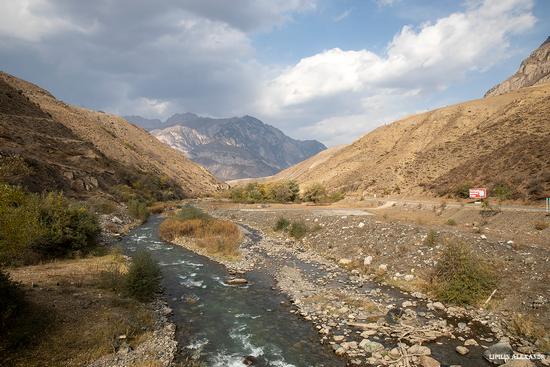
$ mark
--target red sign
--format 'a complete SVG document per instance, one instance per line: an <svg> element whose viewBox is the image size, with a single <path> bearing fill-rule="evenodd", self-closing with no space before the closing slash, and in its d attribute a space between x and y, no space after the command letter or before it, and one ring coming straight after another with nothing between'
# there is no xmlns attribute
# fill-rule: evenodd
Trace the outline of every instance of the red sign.
<svg viewBox="0 0 550 367"><path fill-rule="evenodd" d="M473 199L483 199L487 197L487 189L485 188L473 188L469 189L469 197Z"/></svg>

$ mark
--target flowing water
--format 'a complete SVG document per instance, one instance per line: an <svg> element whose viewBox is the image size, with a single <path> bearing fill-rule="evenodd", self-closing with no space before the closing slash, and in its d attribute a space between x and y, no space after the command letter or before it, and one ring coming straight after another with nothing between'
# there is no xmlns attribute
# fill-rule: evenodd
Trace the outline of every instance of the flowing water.
<svg viewBox="0 0 550 367"><path fill-rule="evenodd" d="M208 366L221 367L244 366L243 359L247 356L255 357L255 366L337 367L346 365L344 361L336 357L327 347L320 345L318 335L312 324L290 312L287 300L284 296L273 290L273 279L260 271L247 273L248 285L238 287L225 285L224 281L229 275L223 266L204 257L182 248L163 241L158 237L158 227L163 218L159 216L152 216L148 222L132 231L123 239L122 244L126 251L131 252L141 249L149 250L161 266L164 278L163 282L170 307L174 310L174 321L178 327L177 339L183 353L196 356Z"/></svg>

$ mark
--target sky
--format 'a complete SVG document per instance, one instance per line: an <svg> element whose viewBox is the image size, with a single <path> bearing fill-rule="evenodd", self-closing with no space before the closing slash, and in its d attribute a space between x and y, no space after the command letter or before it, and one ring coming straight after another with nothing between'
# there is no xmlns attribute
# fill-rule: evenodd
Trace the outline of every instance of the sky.
<svg viewBox="0 0 550 367"><path fill-rule="evenodd" d="M330 146L351 142L374 128L411 114L480 97L491 87L514 73L522 60L550 35L550 1L546 0L158 0L0 0L0 69L46 88L58 98L72 104L122 115L139 115L149 118L166 118L177 112L193 112L204 116L221 117L252 115L298 139L317 139Z"/></svg>

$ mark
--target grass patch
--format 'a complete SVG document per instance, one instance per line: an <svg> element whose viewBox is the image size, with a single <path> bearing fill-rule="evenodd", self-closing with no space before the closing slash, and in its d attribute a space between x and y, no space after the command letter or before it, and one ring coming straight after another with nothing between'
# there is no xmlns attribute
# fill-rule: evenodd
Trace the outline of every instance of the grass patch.
<svg viewBox="0 0 550 367"><path fill-rule="evenodd" d="M195 220L193 219L202 220L209 220L213 218L211 216L200 209L192 206L186 206L178 210L176 214L176 218L180 220Z"/></svg>
<svg viewBox="0 0 550 367"><path fill-rule="evenodd" d="M550 350L550 336L544 326L540 325L540 320L538 320L534 317L530 315L514 314L511 320L511 325L515 332L526 339L538 344L541 351Z"/></svg>
<svg viewBox="0 0 550 367"><path fill-rule="evenodd" d="M280 231L287 230L290 225L290 221L287 218L283 217L279 217L276 222L273 229L276 231Z"/></svg>
<svg viewBox="0 0 550 367"><path fill-rule="evenodd" d="M284 217L279 217L273 227L274 231L283 231L287 232L289 236L294 238L300 241L308 232L320 230L322 228L317 224L310 229L303 220L290 220Z"/></svg>
<svg viewBox="0 0 550 367"><path fill-rule="evenodd" d="M0 339L0 353L3 365L18 367L67 366L85 366L101 356L112 352L117 348L118 336L125 335L129 345L134 348L150 336L154 321L152 312L140 302L127 298L122 298L115 292L100 288L100 273L108 271L113 262L119 262L111 255L77 260L64 260L37 266L15 268L10 270L13 280L21 282L25 291L26 305L21 311L13 328ZM39 287L31 287L32 283Z"/></svg>
<svg viewBox="0 0 550 367"><path fill-rule="evenodd" d="M308 229L305 223L305 222L301 221L292 221L289 228L288 232L290 236L298 240L302 239L307 233Z"/></svg>
<svg viewBox="0 0 550 367"><path fill-rule="evenodd" d="M177 212L175 216L165 219L160 226L160 235L162 239L172 242L180 238L186 238L194 240L196 245L212 255L222 255L228 257L237 257L239 254L239 245L242 239L242 234L237 225L230 221L217 219L212 217L206 213L197 208L191 207L186 207Z"/></svg>
<svg viewBox="0 0 550 367"><path fill-rule="evenodd" d="M491 266L474 252L471 247L461 242L455 241L451 241L446 244L432 275L431 280L431 288L438 299L450 303L461 305L475 305L488 296L496 286L497 282L496 274L492 270Z"/></svg>
<svg viewBox="0 0 550 367"><path fill-rule="evenodd" d="M439 240L439 236L437 232L434 230L430 230L427 234L424 240L424 245L431 247L432 247L436 246Z"/></svg>
<svg viewBox="0 0 550 367"><path fill-rule="evenodd" d="M446 222L447 225L451 226L455 226L457 223L454 219L450 218L446 221Z"/></svg>

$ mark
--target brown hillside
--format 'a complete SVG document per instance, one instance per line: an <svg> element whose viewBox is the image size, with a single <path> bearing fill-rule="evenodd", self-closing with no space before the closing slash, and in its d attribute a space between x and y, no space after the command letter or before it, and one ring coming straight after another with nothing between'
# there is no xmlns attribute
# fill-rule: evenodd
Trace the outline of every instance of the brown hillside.
<svg viewBox="0 0 550 367"><path fill-rule="evenodd" d="M227 181L231 186L235 186L245 184L251 182L270 181L268 182L284 180L294 180L299 181L300 177L310 171L310 170L323 163L331 157L345 145L340 145L338 146L328 148L309 158L290 167L281 171L275 175L257 178L250 178L238 179Z"/></svg>
<svg viewBox="0 0 550 367"><path fill-rule="evenodd" d="M210 193L224 186L206 170L190 161L181 153L161 143L142 129L117 116L68 105L56 99L48 92L32 84L0 72L0 153L5 161L11 157L20 157L30 166L32 174L25 178L24 184L34 191L40 191L46 189L63 189L71 194L83 196L98 190L107 191L114 184L123 183L134 178L138 175L150 175L164 181L173 181L181 190L184 195L193 196Z"/></svg>
<svg viewBox="0 0 550 367"><path fill-rule="evenodd" d="M301 173L296 179L301 183L323 182L331 189L350 193L381 194L399 193L411 195L428 193L434 195L449 194L465 184L491 187L503 183L510 187L515 197L535 199L550 195L550 98L550 83L522 89L506 94L463 103L408 117L377 129L338 151L323 163Z"/></svg>

